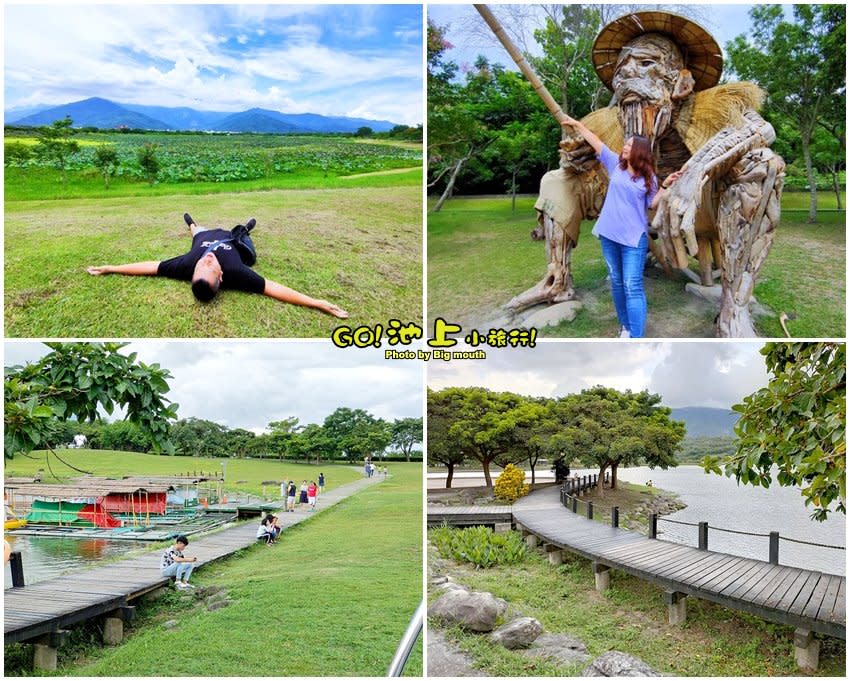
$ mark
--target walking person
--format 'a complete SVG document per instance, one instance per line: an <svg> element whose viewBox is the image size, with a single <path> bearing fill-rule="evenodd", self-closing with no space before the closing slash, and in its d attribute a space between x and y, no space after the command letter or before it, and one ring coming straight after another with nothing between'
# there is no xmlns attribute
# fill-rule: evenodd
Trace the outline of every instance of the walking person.
<svg viewBox="0 0 850 681"><path fill-rule="evenodd" d="M319 493L322 494L324 493L325 480L324 475L323 473L319 473L318 481Z"/></svg>
<svg viewBox="0 0 850 681"><path fill-rule="evenodd" d="M286 507L287 512L294 512L295 508L295 504L297 489L294 481L290 480L288 484L287 509Z"/></svg>
<svg viewBox="0 0 850 681"><path fill-rule="evenodd" d="M316 510L316 504L318 492L318 488L315 482L311 481L308 486L307 490L307 494L310 508L308 509L312 512Z"/></svg>
<svg viewBox="0 0 850 681"><path fill-rule="evenodd" d="M300 489L299 506L308 504L308 496L307 492L308 488L307 481L303 479Z"/></svg>
<svg viewBox="0 0 850 681"><path fill-rule="evenodd" d="M639 134L628 138L619 157L602 142L600 138L579 121L568 116L560 124L574 128L592 147L609 177L607 193L598 219L592 233L600 239L603 255L609 272L613 302L621 327L620 338L640 338L644 336L647 313L647 304L643 282L643 273L648 247L648 210L654 210L661 198L650 141ZM661 188L666 189L682 175L680 170L668 176Z"/></svg>
<svg viewBox="0 0 850 681"><path fill-rule="evenodd" d="M191 575L194 565L197 561L197 556L189 557L185 556L183 552L189 543L188 539L183 535L179 535L175 540L175 544L165 550L161 558L160 568L162 577L175 577L175 588L182 590L195 588L188 581Z"/></svg>

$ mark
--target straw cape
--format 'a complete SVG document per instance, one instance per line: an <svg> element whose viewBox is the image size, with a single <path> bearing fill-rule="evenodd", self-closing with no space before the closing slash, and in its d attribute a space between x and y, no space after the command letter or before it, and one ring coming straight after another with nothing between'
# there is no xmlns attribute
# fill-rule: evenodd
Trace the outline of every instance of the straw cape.
<svg viewBox="0 0 850 681"><path fill-rule="evenodd" d="M641 11L625 15L613 21L604 27L595 40L592 50L592 60L598 76L607 87L611 90L616 63L621 50L629 41L641 35L655 33L669 37L677 44L682 52L686 68L690 71L695 81L695 91L708 90L719 82L723 63L721 49L711 35L704 29L689 19L673 13L662 11Z"/></svg>

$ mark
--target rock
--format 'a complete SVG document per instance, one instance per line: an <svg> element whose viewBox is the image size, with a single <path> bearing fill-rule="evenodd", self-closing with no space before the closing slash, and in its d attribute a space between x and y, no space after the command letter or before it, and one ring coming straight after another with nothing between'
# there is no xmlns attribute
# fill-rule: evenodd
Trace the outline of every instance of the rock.
<svg viewBox="0 0 850 681"><path fill-rule="evenodd" d="M220 600L207 604L207 611L213 611L229 606L233 601L229 599L224 600Z"/></svg>
<svg viewBox="0 0 850 681"><path fill-rule="evenodd" d="M521 648L525 648L535 641L542 632L543 628L540 622L534 618L530 617L519 617L500 627L491 633L489 637L492 642L503 646L512 650Z"/></svg>
<svg viewBox="0 0 850 681"><path fill-rule="evenodd" d="M469 592L462 588L448 589L444 594L431 604L428 610L428 616L441 621L452 624L457 624L469 631L488 632L493 630L499 617L504 614L507 609L507 603L487 592Z"/></svg>
<svg viewBox="0 0 850 681"><path fill-rule="evenodd" d="M709 286L703 286L694 282L686 283L685 290L689 293L719 307L721 302L722 288L720 284L716 284ZM760 317L774 315L771 311L759 303L755 296L751 296L748 306L752 314Z"/></svg>
<svg viewBox="0 0 850 681"><path fill-rule="evenodd" d="M446 640L440 631L433 628L428 630L427 663L427 677L431 678L444 677L477 677L484 676L484 673L472 667L472 659L466 654L456 648Z"/></svg>
<svg viewBox="0 0 850 681"><path fill-rule="evenodd" d="M209 585L196 588L194 593L203 598L223 591L225 590L224 587L217 585Z"/></svg>
<svg viewBox="0 0 850 681"><path fill-rule="evenodd" d="M543 633L535 640L527 650L523 651L527 656L547 658L564 665L583 664L589 662L591 658L584 643L579 639L566 634Z"/></svg>
<svg viewBox="0 0 850 681"><path fill-rule="evenodd" d="M597 658L583 670L582 676L630 677L662 676L641 660L628 654L617 651L610 651Z"/></svg>
<svg viewBox="0 0 850 681"><path fill-rule="evenodd" d="M172 629L178 626L178 620L168 620L162 624L163 628L168 629Z"/></svg>
<svg viewBox="0 0 850 681"><path fill-rule="evenodd" d="M432 585L437 586L446 584L449 580L449 578L445 576L440 575L432 577L431 582Z"/></svg>
<svg viewBox="0 0 850 681"><path fill-rule="evenodd" d="M521 326L528 328L539 328L556 325L564 321L570 322L574 320L578 312L584 307L580 301L574 300L553 304L534 312L522 320Z"/></svg>
<svg viewBox="0 0 850 681"><path fill-rule="evenodd" d="M226 591L219 591L221 592L216 592L208 596L205 600L206 605L209 606L214 603L226 600L230 597Z"/></svg>

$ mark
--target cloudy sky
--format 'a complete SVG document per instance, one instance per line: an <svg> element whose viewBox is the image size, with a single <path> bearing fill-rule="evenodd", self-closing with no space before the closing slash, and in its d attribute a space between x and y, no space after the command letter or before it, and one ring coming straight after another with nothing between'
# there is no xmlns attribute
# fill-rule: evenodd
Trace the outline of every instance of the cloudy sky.
<svg viewBox="0 0 850 681"><path fill-rule="evenodd" d="M205 418L232 428L240 427L258 432L270 422L291 416L298 417L301 424L320 423L338 407L359 408L386 420L422 416L423 367L420 362L383 360L383 350L354 348L342 350L328 342L220 341L141 341L132 343L121 352L138 352L138 359L148 364L157 363L171 371L169 399L179 404L179 418ZM41 343L6 341L4 367L34 361L51 351Z"/></svg>
<svg viewBox="0 0 850 681"><path fill-rule="evenodd" d="M428 18L441 27L448 27L447 39L454 46L448 53L448 58L458 64L462 70L473 63L480 53L491 61L516 70L510 57L485 26L472 5L454 5L430 4L428 10ZM751 21L748 13L753 5L717 3L709 5L693 4L686 8L681 5L641 5L646 9L660 8L686 14L710 32L722 49L728 41L751 30ZM539 27L543 22L528 21L528 25L533 29ZM533 53L535 48L533 40L529 34L528 43ZM498 6L494 6L495 13L499 16ZM485 27L482 31L474 26ZM533 11L530 5L527 9Z"/></svg>
<svg viewBox="0 0 850 681"><path fill-rule="evenodd" d="M408 124L422 123L422 10L420 5L191 5L133 4L111 5L20 5L5 5L5 109L62 104L96 96L123 103L187 107L217 111L238 111L258 107L293 113L312 113L370 118Z"/></svg>
<svg viewBox="0 0 850 681"><path fill-rule="evenodd" d="M487 360L428 363L428 386L436 390L453 386L477 386L535 396L555 397L577 392L598 385L636 391L647 389L662 396L664 405L671 407L691 406L728 408L768 382L763 358L759 353L762 343L758 342L709 342L628 343L582 342L546 342L529 349L510 348L499 350L486 348Z"/></svg>

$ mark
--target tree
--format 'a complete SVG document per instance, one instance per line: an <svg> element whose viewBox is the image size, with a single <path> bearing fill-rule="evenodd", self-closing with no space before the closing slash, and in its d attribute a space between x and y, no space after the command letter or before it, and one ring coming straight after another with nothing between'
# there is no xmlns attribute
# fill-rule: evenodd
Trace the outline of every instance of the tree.
<svg viewBox="0 0 850 681"><path fill-rule="evenodd" d="M229 455L226 447L227 435L226 427L211 421L194 417L177 421L172 427L172 439L178 453L185 456L198 456L225 457Z"/></svg>
<svg viewBox="0 0 850 681"><path fill-rule="evenodd" d="M116 148L112 145L102 145L95 148L93 163L100 171L104 179L105 188L109 188L109 178L115 175L119 166L118 154Z"/></svg>
<svg viewBox="0 0 850 681"><path fill-rule="evenodd" d="M95 421L99 416L99 409L111 415L116 406L126 409L126 420L135 424L150 438L153 450L172 454L174 450L169 438L169 422L175 418L178 406L164 398L169 389L167 380L172 374L157 364L147 365L137 360L136 352L125 356L119 352L127 344L115 343L45 343L53 351L38 361L22 366L14 366L5 368L4 419L5 456L12 459L17 453L26 454L47 442L56 421Z"/></svg>
<svg viewBox="0 0 850 681"><path fill-rule="evenodd" d="M677 465L675 454L685 436L685 423L669 420L670 408L660 406L661 396L644 391L635 394L629 390L622 392L600 385L564 399L561 406L571 415L573 425L563 431L561 445L570 447L585 465L599 467L599 480L604 480L605 471L611 470L611 490L616 488L618 466L644 463L651 467L666 468Z"/></svg>
<svg viewBox="0 0 850 681"><path fill-rule="evenodd" d="M144 175L148 182L152 186L156 180L159 170L159 160L157 155L158 149L158 145L154 143L145 143L137 152L137 159Z"/></svg>
<svg viewBox="0 0 850 681"><path fill-rule="evenodd" d="M377 419L364 410L339 407L325 419L323 426L333 447L335 452L351 461L356 461L382 454L391 440L390 425L381 419Z"/></svg>
<svg viewBox="0 0 850 681"><path fill-rule="evenodd" d="M455 411L455 402L460 400L459 393L435 392L428 388L427 400L428 464L435 462L447 466L446 488L451 489L455 466L462 464L467 457L464 450L457 446L457 442L449 435L449 430L454 422Z"/></svg>
<svg viewBox="0 0 850 681"><path fill-rule="evenodd" d="M390 444L395 447L404 454L405 458L409 462L412 449L414 445L423 441L423 423L421 417L415 418L410 417L395 420L391 427L391 434L392 438Z"/></svg>
<svg viewBox="0 0 850 681"><path fill-rule="evenodd" d="M297 435L299 418L295 417L288 417L281 420L268 423L268 428L270 432L268 443L272 451L278 454L279 461L284 458Z"/></svg>
<svg viewBox="0 0 850 681"><path fill-rule="evenodd" d="M833 510L846 514L846 349L844 343L768 343L762 349L770 379L767 386L746 397L742 403L732 408L742 415L734 428L739 439L735 454L720 460L716 457L705 457L702 465L708 471L735 477L739 483L769 487L775 475L780 486L799 486L806 505L814 507L813 518L823 522Z"/></svg>
<svg viewBox="0 0 850 681"><path fill-rule="evenodd" d="M309 424L297 433L291 444L292 449L296 452L299 457L303 456L306 463L315 458L316 465L319 465L322 459L323 454L330 458L333 452L333 442L323 427L318 424Z"/></svg>
<svg viewBox="0 0 850 681"><path fill-rule="evenodd" d="M531 485L536 483L536 465L543 456L557 455L562 445L559 435L567 425L560 420L556 411L556 402L552 400L530 398L525 400L505 416L514 426L511 452L506 460L510 459L512 463L527 462L531 473Z"/></svg>
<svg viewBox="0 0 850 681"><path fill-rule="evenodd" d="M726 45L732 70L740 77L757 81L767 92L767 108L780 112L793 121L799 131L801 148L809 185L810 199L808 222L815 223L817 216L817 192L811 146L815 130L824 115L825 107L831 98L844 96L846 82L844 67L836 68L838 43L837 33L843 34L846 9L842 6L794 5L792 21L785 21L783 5L759 5L750 10L754 28L751 36L740 35Z"/></svg>
<svg viewBox="0 0 850 681"><path fill-rule="evenodd" d="M367 126L363 126L358 128L354 135L357 137L361 137L365 138L374 136L374 132L372 128Z"/></svg>
<svg viewBox="0 0 850 681"><path fill-rule="evenodd" d="M148 452L151 447L151 438L132 422L122 421L104 424L100 431L100 446L104 449L139 452Z"/></svg>
<svg viewBox="0 0 850 681"><path fill-rule="evenodd" d="M77 132L72 128L73 122L69 116L61 120L54 121L50 126L40 128L38 132L39 137L36 149L36 154L48 160L60 171L63 188L67 183L67 166L70 156L79 150L79 144L70 138Z"/></svg>

